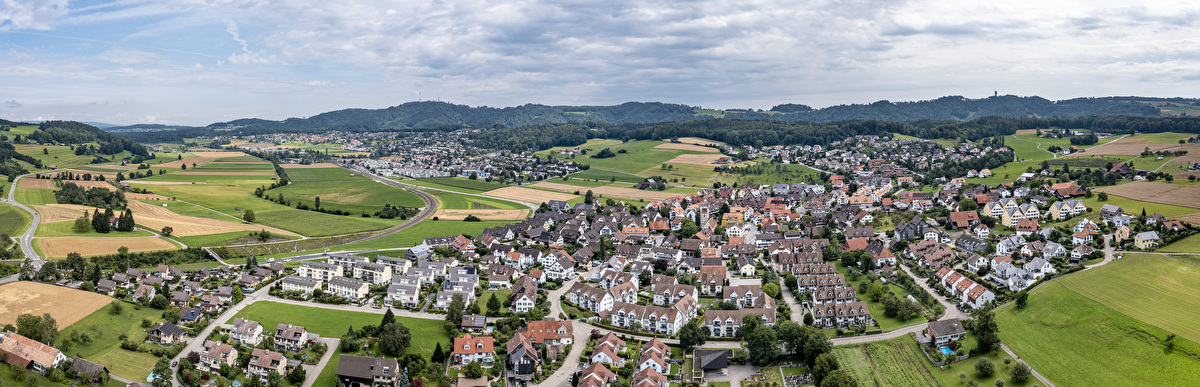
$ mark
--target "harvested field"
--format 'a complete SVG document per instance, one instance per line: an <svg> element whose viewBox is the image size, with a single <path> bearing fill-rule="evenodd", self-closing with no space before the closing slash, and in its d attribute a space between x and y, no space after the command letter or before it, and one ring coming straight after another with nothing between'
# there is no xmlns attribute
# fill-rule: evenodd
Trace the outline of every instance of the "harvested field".
<svg viewBox="0 0 1200 387"><path fill-rule="evenodd" d="M703 152L712 153L719 153L719 150L715 148L690 144L672 143L665 143L653 147L656 149L669 149L691 151Z"/></svg>
<svg viewBox="0 0 1200 387"><path fill-rule="evenodd" d="M129 181L126 183L132 183L150 185L184 185L203 184L207 184L207 182L184 182L162 181L136 180L134 181Z"/></svg>
<svg viewBox="0 0 1200 387"><path fill-rule="evenodd" d="M1189 214L1171 217L1172 220L1178 220L1189 223L1194 224L1200 224L1200 213L1192 213L1194 214Z"/></svg>
<svg viewBox="0 0 1200 387"><path fill-rule="evenodd" d="M1194 153L1200 151L1200 144L1186 144L1182 146L1176 143L1159 143L1147 142L1148 138L1140 137L1128 137L1109 143L1100 145L1090 148L1085 152L1076 153L1066 157L1088 156L1097 154L1104 155L1113 155L1138 156L1148 148L1152 151L1169 150L1186 150L1190 153Z"/></svg>
<svg viewBox="0 0 1200 387"><path fill-rule="evenodd" d="M170 198L162 195L154 194L125 193L126 198L132 200L151 200L155 201L166 200L173 200Z"/></svg>
<svg viewBox="0 0 1200 387"><path fill-rule="evenodd" d="M135 215L136 222L143 227L153 230L160 230L165 226L170 226L174 229L172 235L181 236L190 236L205 235L244 231L246 232L259 231L265 229L273 233L292 235L296 234L282 230L259 225L197 217L179 215L168 208L130 200L129 207Z"/></svg>
<svg viewBox="0 0 1200 387"><path fill-rule="evenodd" d="M131 171L137 169L138 165L134 164L129 164L124 166L116 164L94 164L89 166L89 168L93 168L106 170L119 171Z"/></svg>
<svg viewBox="0 0 1200 387"><path fill-rule="evenodd" d="M461 210L444 209L435 211L434 215L444 220L461 220L469 215L473 215L485 221L500 220L521 220L526 218L529 212L528 209L509 210L491 209L469 210Z"/></svg>
<svg viewBox="0 0 1200 387"><path fill-rule="evenodd" d="M112 190L115 190L115 187L107 181L84 181L74 180L72 181L64 181L64 183L73 183L77 185L86 190L93 188L100 188Z"/></svg>
<svg viewBox="0 0 1200 387"><path fill-rule="evenodd" d="M350 157L369 156L372 154L368 152L345 152L343 153L331 153L330 156L337 157Z"/></svg>
<svg viewBox="0 0 1200 387"><path fill-rule="evenodd" d="M295 169L318 168L338 168L337 164L327 163L316 163L307 165L299 164L281 164L279 165L285 169Z"/></svg>
<svg viewBox="0 0 1200 387"><path fill-rule="evenodd" d="M502 198L518 200L536 203L546 202L550 200L557 200L566 201L577 197L576 195L557 193L538 190L520 187L505 187L481 193L484 195Z"/></svg>
<svg viewBox="0 0 1200 387"><path fill-rule="evenodd" d="M573 193L578 190L582 193L589 189L593 189L590 187L583 187L574 185L558 183L548 182L543 182L531 185L533 187L552 190Z"/></svg>
<svg viewBox="0 0 1200 387"><path fill-rule="evenodd" d="M666 163L671 163L702 166L712 166L714 161L724 156L721 154L683 154L665 162Z"/></svg>
<svg viewBox="0 0 1200 387"><path fill-rule="evenodd" d="M1014 133L1017 135L1036 134L1039 129L1020 129L1022 130L1018 130Z"/></svg>
<svg viewBox="0 0 1200 387"><path fill-rule="evenodd" d="M111 181L116 179L117 172L102 172L86 170L74 169L64 169L66 170L52 171L43 173L43 175L51 176L55 175L61 171L65 171L80 175L85 174L91 174L95 180L96 176L103 175L107 180Z"/></svg>
<svg viewBox="0 0 1200 387"><path fill-rule="evenodd" d="M130 252L177 249L177 246L166 240L155 237L113 238L82 238L72 237L50 238L37 238L38 245L46 257L65 257L72 252L77 252L82 255L86 256L110 254L116 254L121 246L128 247Z"/></svg>
<svg viewBox="0 0 1200 387"><path fill-rule="evenodd" d="M716 146L724 145L724 143L717 141L711 140L695 137L684 137L679 139L679 141L685 144L693 144L702 146L709 145L718 145Z"/></svg>
<svg viewBox="0 0 1200 387"><path fill-rule="evenodd" d="M193 149L191 152L194 154L201 155L200 157L208 158L212 159L225 158L238 157L245 156L248 154L240 152L220 151L213 150L213 151L202 149Z"/></svg>
<svg viewBox="0 0 1200 387"><path fill-rule="evenodd" d="M1134 200L1196 208L1200 208L1200 186L1183 186L1160 182L1148 182L1143 181L1095 189L1098 191L1124 197Z"/></svg>
<svg viewBox="0 0 1200 387"><path fill-rule="evenodd" d="M181 159L160 164L155 166L157 168L181 168L185 163L190 169L194 163L196 167L211 161L217 157L197 157L189 156Z"/></svg>
<svg viewBox="0 0 1200 387"><path fill-rule="evenodd" d="M53 180L47 179L38 179L27 177L22 179L21 179L19 188L26 189L54 189L56 188Z"/></svg>
<svg viewBox="0 0 1200 387"><path fill-rule="evenodd" d="M18 316L27 313L39 316L48 312L57 322L59 329L64 329L102 307L111 303L114 299L100 294L47 284L23 281L0 286L0 324L15 324Z"/></svg>
<svg viewBox="0 0 1200 387"><path fill-rule="evenodd" d="M95 208L80 205L60 204L50 204L46 205L33 205L29 206L40 214L42 223L51 223L67 221L72 221L80 217L85 212L89 213Z"/></svg>
<svg viewBox="0 0 1200 387"><path fill-rule="evenodd" d="M585 192L590 189L595 194L604 197L612 197L634 199L642 199L658 201L677 196L682 196L678 193L647 190L641 190L633 188L605 186L593 187L589 188L557 183L544 182L533 185L534 187L574 193L577 189L581 192Z"/></svg>
<svg viewBox="0 0 1200 387"><path fill-rule="evenodd" d="M225 176L274 176L275 172L215 172L193 171L182 171L171 173L174 175L202 175Z"/></svg>

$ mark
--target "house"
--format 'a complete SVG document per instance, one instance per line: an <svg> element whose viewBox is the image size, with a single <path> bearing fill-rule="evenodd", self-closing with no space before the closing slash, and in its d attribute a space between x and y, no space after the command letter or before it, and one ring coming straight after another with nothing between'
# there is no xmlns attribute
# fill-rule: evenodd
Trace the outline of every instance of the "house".
<svg viewBox="0 0 1200 387"><path fill-rule="evenodd" d="M810 310L814 318L814 326L826 328L843 327L854 325L868 326L874 323L868 309L867 303L863 302L848 302L844 303L835 303L813 304Z"/></svg>
<svg viewBox="0 0 1200 387"><path fill-rule="evenodd" d="M541 362L539 354L527 337L523 333L519 332L506 343L506 355L505 359L506 365L509 370L509 376L527 380L532 379L533 374L539 371Z"/></svg>
<svg viewBox="0 0 1200 387"><path fill-rule="evenodd" d="M216 371L220 370L222 364L235 365L238 357L238 351L233 346L219 342L210 340L206 340L200 353L200 361L196 366L202 371Z"/></svg>
<svg viewBox="0 0 1200 387"><path fill-rule="evenodd" d="M603 337L597 339L597 343L593 349L593 353L590 359L593 363L605 363L615 365L619 367L624 365L625 360L616 354L626 346L626 342L610 332Z"/></svg>
<svg viewBox="0 0 1200 387"><path fill-rule="evenodd" d="M391 266L375 263L366 262L354 265L353 270L354 277L374 286L382 286L390 283L392 276Z"/></svg>
<svg viewBox="0 0 1200 387"><path fill-rule="evenodd" d="M305 297L309 297L317 290L321 288L322 281L318 279L299 276L300 275L289 275L280 282L281 289L284 291L301 293Z"/></svg>
<svg viewBox="0 0 1200 387"><path fill-rule="evenodd" d="M263 329L260 323L254 321L241 318L234 318L232 322L233 326L229 333L230 338L242 344L242 345L251 347L259 345L263 339Z"/></svg>
<svg viewBox="0 0 1200 387"><path fill-rule="evenodd" d="M62 352L55 348L10 331L11 332L0 332L0 356L6 357L4 361L11 365L16 365L24 369L30 369L39 374L45 374L47 370L68 359Z"/></svg>
<svg viewBox="0 0 1200 387"><path fill-rule="evenodd" d="M983 253L988 247L988 243L982 239L966 234L961 235L956 241L954 246L964 251L975 253Z"/></svg>
<svg viewBox="0 0 1200 387"><path fill-rule="evenodd" d="M1030 260L1022 267L1029 275L1030 279L1039 279L1048 274L1055 274L1057 272L1053 265L1044 258L1038 257L1040 258L1034 258Z"/></svg>
<svg viewBox="0 0 1200 387"><path fill-rule="evenodd" d="M102 374L106 375L110 372L106 367L100 364L89 361L76 356L71 361L71 366L69 370L74 372L85 384L98 384Z"/></svg>
<svg viewBox="0 0 1200 387"><path fill-rule="evenodd" d="M358 300L365 297L369 292L369 287L367 282L352 278L342 277L335 277L328 282L328 289L327 293L341 297L350 300Z"/></svg>
<svg viewBox="0 0 1200 387"><path fill-rule="evenodd" d="M454 364L460 364L465 365L473 362L478 361L485 365L490 365L494 361L493 354L493 338L489 336L473 336L467 333L465 336L454 339L454 348L452 353Z"/></svg>
<svg viewBox="0 0 1200 387"><path fill-rule="evenodd" d="M991 234L991 229L986 225L981 223L973 227L973 231L976 236L981 239L988 239Z"/></svg>
<svg viewBox="0 0 1200 387"><path fill-rule="evenodd" d="M931 344L938 346L944 345L952 341L957 341L962 339L966 335L966 331L961 322L957 319L951 319L947 320L930 322L927 327L926 334L931 340Z"/></svg>
<svg viewBox="0 0 1200 387"><path fill-rule="evenodd" d="M776 319L776 315L774 307L767 309L750 309L728 310L707 310L704 319L704 326L709 329L710 336L717 337L731 337L736 336L743 323L743 319L747 316L752 315L760 316L766 325L774 326Z"/></svg>
<svg viewBox="0 0 1200 387"><path fill-rule="evenodd" d="M406 307L417 307L420 303L420 287L415 285L406 285L393 283L388 286L385 302L390 305L396 305Z"/></svg>
<svg viewBox="0 0 1200 387"><path fill-rule="evenodd" d="M336 373L342 386L353 387L396 386L397 377L403 373L396 359L379 358L348 355L339 355Z"/></svg>
<svg viewBox="0 0 1200 387"><path fill-rule="evenodd" d="M612 310L615 298L609 291L596 288L583 283L576 282L568 291L566 295L567 301L580 307L596 313Z"/></svg>
<svg viewBox="0 0 1200 387"><path fill-rule="evenodd" d="M697 282L701 294L706 295L715 295L721 293L727 276L727 271L725 266L701 266L697 275Z"/></svg>
<svg viewBox="0 0 1200 387"><path fill-rule="evenodd" d="M712 374L715 376L726 375L727 373L729 350L721 349L695 349L693 352L693 368L692 372L695 374L704 375Z"/></svg>
<svg viewBox="0 0 1200 387"><path fill-rule="evenodd" d="M611 385L611 383L617 380L617 375L601 363L593 363L579 372L578 382L577 387L605 387Z"/></svg>
<svg viewBox="0 0 1200 387"><path fill-rule="evenodd" d="M156 288L148 284L140 284L134 292L132 296L132 301L137 301L142 300L148 302L153 299L157 292Z"/></svg>
<svg viewBox="0 0 1200 387"><path fill-rule="evenodd" d="M530 276L525 276L518 280L514 285L510 294L511 308L515 313L523 313L527 312L536 306L537 300L537 291L538 287L535 281Z"/></svg>
<svg viewBox="0 0 1200 387"><path fill-rule="evenodd" d="M966 265L969 270L973 272L978 272L982 268L986 267L990 264L990 260L982 256L978 255L973 255L966 259Z"/></svg>
<svg viewBox="0 0 1200 387"><path fill-rule="evenodd" d="M665 387L669 386L668 378L654 369L652 368L645 368L633 375L630 386L633 387Z"/></svg>
<svg viewBox="0 0 1200 387"><path fill-rule="evenodd" d="M274 336L275 348L291 352L299 351L305 348L308 343L308 331L303 327L290 324L279 323L277 325L276 332Z"/></svg>
<svg viewBox="0 0 1200 387"><path fill-rule="evenodd" d="M255 348L252 352L246 372L246 378L256 377L265 382L270 372L274 371L281 375L286 375L286 367L287 363L282 353L272 351L263 349Z"/></svg>
<svg viewBox="0 0 1200 387"><path fill-rule="evenodd" d="M464 331L475 333L482 333L486 327L486 317L477 315L464 315L459 324L459 328Z"/></svg>
<svg viewBox="0 0 1200 387"><path fill-rule="evenodd" d="M1055 220L1064 220L1086 212L1087 208L1081 200L1061 200L1053 203L1050 208L1049 213Z"/></svg>
<svg viewBox="0 0 1200 387"><path fill-rule="evenodd" d="M322 281L327 282L336 277L343 277L344 270L342 266L327 263L311 261L303 261L297 271L297 275Z"/></svg>
<svg viewBox="0 0 1200 387"><path fill-rule="evenodd" d="M190 294L186 292L180 291L176 291L171 294L170 301L172 306L181 307L187 305L191 298Z"/></svg>
<svg viewBox="0 0 1200 387"><path fill-rule="evenodd" d="M1134 238L1134 244L1139 249L1146 250L1158 248L1161 240L1155 231L1148 231L1146 232L1138 233Z"/></svg>
<svg viewBox="0 0 1200 387"><path fill-rule="evenodd" d="M149 340L155 343L169 346L183 339L185 334L180 328L169 322L162 322L152 327L148 332L149 334Z"/></svg>
<svg viewBox="0 0 1200 387"><path fill-rule="evenodd" d="M573 327L571 320L537 320L535 321L529 321L521 332L524 333L531 343L535 345L559 345L564 346L573 344Z"/></svg>
<svg viewBox="0 0 1200 387"><path fill-rule="evenodd" d="M102 294L111 295L114 293L117 286L117 283L112 280L106 279L101 279L97 282L96 291Z"/></svg>
<svg viewBox="0 0 1200 387"><path fill-rule="evenodd" d="M622 302L615 302L610 310L599 313L599 318L610 320L613 326L629 329L639 328L644 331L672 335L676 334L689 317L682 313L680 309L675 307L664 307L652 305L640 305Z"/></svg>
<svg viewBox="0 0 1200 387"><path fill-rule="evenodd" d="M962 211L958 212L950 212L950 222L955 230L962 229L966 229L980 223L979 214L975 211Z"/></svg>

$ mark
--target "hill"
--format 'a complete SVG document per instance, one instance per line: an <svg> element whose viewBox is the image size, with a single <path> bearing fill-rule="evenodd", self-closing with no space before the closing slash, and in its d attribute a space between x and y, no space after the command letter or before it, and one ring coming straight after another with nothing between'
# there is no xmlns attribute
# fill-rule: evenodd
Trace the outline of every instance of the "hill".
<svg viewBox="0 0 1200 387"><path fill-rule="evenodd" d="M227 134L253 134L338 131L433 130L447 130L465 127L510 127L577 122L597 122L617 125L673 122L712 118L712 114L692 106L654 102L632 102L611 106L555 106L535 104L498 108L483 106L476 107L435 101L418 101L380 109L346 109L323 113L306 118L290 118L280 121L251 118L216 123L201 127L139 125L109 128L111 132L128 133L130 137L143 142L170 142L189 137L212 135L221 131ZM1097 116L1159 116L1159 109L1152 103L1168 101L1160 98L1120 97L1088 98L1054 101L1039 97L998 96L972 100L961 96L949 96L927 101L901 102L880 101L869 104L839 105L816 110L806 105L786 103L775 106L773 111L727 110L722 112L725 118L752 120L823 123L848 120L871 120L912 121L925 119L962 121L988 116L1009 117L1056 117L1073 118Z"/></svg>

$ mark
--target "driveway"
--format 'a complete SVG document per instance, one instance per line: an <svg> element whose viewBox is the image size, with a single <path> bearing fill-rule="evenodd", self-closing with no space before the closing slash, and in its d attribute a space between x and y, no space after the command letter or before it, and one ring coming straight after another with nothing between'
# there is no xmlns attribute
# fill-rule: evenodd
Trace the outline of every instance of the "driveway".
<svg viewBox="0 0 1200 387"><path fill-rule="evenodd" d="M340 345L340 339L336 338L324 338L324 337L319 340L327 345L327 349L318 363L313 366L305 366L306 376L305 382L303 383L302 387L312 387L316 380L331 358L333 354Z"/></svg>

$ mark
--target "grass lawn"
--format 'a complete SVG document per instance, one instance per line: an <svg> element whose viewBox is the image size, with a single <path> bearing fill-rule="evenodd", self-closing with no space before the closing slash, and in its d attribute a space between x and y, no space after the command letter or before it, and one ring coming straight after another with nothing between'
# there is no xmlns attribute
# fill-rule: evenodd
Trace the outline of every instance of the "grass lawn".
<svg viewBox="0 0 1200 387"><path fill-rule="evenodd" d="M865 297L861 300L868 303L868 309L872 316L879 324L881 329L886 332L913 325L925 323L924 317L916 316L911 319L907 320L897 317L888 317L884 315L884 307L882 301L877 302ZM884 295L889 292L894 293L895 297L902 300L906 298L910 293L901 287L888 284L884 284ZM867 281L866 275L862 275L855 281L848 281L847 285L852 287L858 290L860 284ZM840 261L834 261L835 266L839 273L846 274L847 270Z"/></svg>
<svg viewBox="0 0 1200 387"><path fill-rule="evenodd" d="M148 337L141 324L143 318L147 318L156 323L162 320L161 315L162 311L146 307L135 311L133 304L124 304L123 314L115 315L110 314L111 306L104 307L68 327L60 330L64 337L72 330L89 334L93 341L87 344L76 343L69 352L108 367L112 373L133 380L144 380L152 370L157 358L148 353L128 351L120 348L119 336L123 333L128 335L130 341L140 342Z"/></svg>
<svg viewBox="0 0 1200 387"><path fill-rule="evenodd" d="M1160 133L1149 133L1139 134L1135 136L1132 135L1128 138L1145 138L1147 143L1176 143L1180 140L1185 140L1193 136L1192 134L1169 132L1164 132Z"/></svg>
<svg viewBox="0 0 1200 387"><path fill-rule="evenodd" d="M257 302L248 306L238 313L237 316L257 321L265 327L274 327L279 323L288 323L303 326L311 332L319 334L324 337L341 337L351 327L361 327L365 325L378 325L384 315L372 313L344 311L271 302ZM443 321L400 317L396 317L397 321L409 329L412 338L408 353L419 353L426 357L431 356L437 343L447 344L450 340L443 328Z"/></svg>
<svg viewBox="0 0 1200 387"><path fill-rule="evenodd" d="M0 205L0 234L6 234L13 236L22 234L27 228L31 219L30 215L22 209L14 207L10 204L5 203Z"/></svg>
<svg viewBox="0 0 1200 387"><path fill-rule="evenodd" d="M35 233L35 237L133 237L154 236L150 232L142 230L136 230L125 232L121 232L115 231L107 233L100 233L96 232L90 228L85 231L76 231L73 229L74 225L74 221L63 221L65 222L45 223L40 223Z"/></svg>
<svg viewBox="0 0 1200 387"><path fill-rule="evenodd" d="M0 384L7 386L27 386L28 380L34 380L32 386L42 387L43 386L68 386L65 384L55 383L51 382L48 378L39 376L30 372L26 372L23 381L18 381L13 377L12 370L9 366L0 366ZM109 386L121 386L125 383L110 380Z"/></svg>
<svg viewBox="0 0 1200 387"><path fill-rule="evenodd" d="M321 370L319 375L314 383L314 386L333 386L336 384L337 376L337 369L339 362L339 356L343 353L339 348L335 347L330 359L327 363L325 368Z"/></svg>
<svg viewBox="0 0 1200 387"><path fill-rule="evenodd" d="M311 237L339 235L385 229L404 221L399 219L364 218L357 215L342 216L295 209L282 209L263 212L256 212L256 222L277 227Z"/></svg>
<svg viewBox="0 0 1200 387"><path fill-rule="evenodd" d="M1018 386L1038 384L1037 380L1033 377L1025 384L1020 384L1013 381L1010 375L1010 369L1015 364L1016 360L1009 356L1004 351L999 350L976 356L938 368L933 366L929 360L925 359L925 365L943 386L964 386L967 380L974 380L980 387L995 386L995 380L1003 380L1006 386ZM975 372L974 365L982 358L990 359L996 367L996 374L990 377L982 377ZM967 379L960 379L959 374L965 374ZM1004 360L1009 360L1011 364L1005 365Z"/></svg>
<svg viewBox="0 0 1200 387"><path fill-rule="evenodd" d="M729 382L709 382L707 385L710 387L728 387L732 384Z"/></svg>
<svg viewBox="0 0 1200 387"><path fill-rule="evenodd" d="M95 157L90 155L76 156L70 146L15 144L14 148L17 152L34 158L42 162L43 165L47 167L54 165L59 168L68 168L88 165ZM43 150L47 150L48 154L44 153Z"/></svg>
<svg viewBox="0 0 1200 387"><path fill-rule="evenodd" d="M1060 281L1051 281L1030 294L1028 305L1023 311L1012 307L1001 308L996 315L1001 339L1033 367L1057 385L1200 385L1200 361L1190 358L1184 351L1194 353L1200 352L1200 346L1181 337L1174 339L1176 351L1168 351L1162 341L1169 332L1130 317L1073 291Z"/></svg>
<svg viewBox="0 0 1200 387"><path fill-rule="evenodd" d="M500 289L498 290L483 290L480 297L477 299L477 303L481 311L486 313L488 311L487 304L492 294L495 294L502 305L500 310L503 310L503 302L511 296L512 289Z"/></svg>
<svg viewBox="0 0 1200 387"><path fill-rule="evenodd" d="M1062 278L1062 284L1073 291L1092 299L1131 317L1167 330L1191 341L1200 343L1200 324L1196 324L1196 313L1200 308L1200 273L1196 267L1159 255L1130 253L1122 259L1092 270Z"/></svg>
<svg viewBox="0 0 1200 387"><path fill-rule="evenodd" d="M273 195L282 194L294 202L302 202L312 206L315 197L321 197L321 207L349 211L357 215L365 210L369 214L381 209L386 204L407 207L420 207L425 205L418 196L405 190L376 182L372 179L342 168L303 168L287 170L287 174L292 184L268 191Z"/></svg>
<svg viewBox="0 0 1200 387"><path fill-rule="evenodd" d="M337 246L336 250L358 250L404 248L412 247L421 244L425 238L463 234L477 236L481 234L483 229L504 225L512 222L466 222L459 220L442 220L434 221L430 219L399 232L380 238Z"/></svg>
<svg viewBox="0 0 1200 387"><path fill-rule="evenodd" d="M916 342L908 335L899 338L856 345L835 347L833 352L837 357L842 368L850 371L859 382L859 386L925 386L938 385L928 368L928 360L921 354Z"/></svg>

